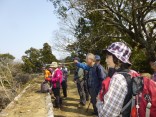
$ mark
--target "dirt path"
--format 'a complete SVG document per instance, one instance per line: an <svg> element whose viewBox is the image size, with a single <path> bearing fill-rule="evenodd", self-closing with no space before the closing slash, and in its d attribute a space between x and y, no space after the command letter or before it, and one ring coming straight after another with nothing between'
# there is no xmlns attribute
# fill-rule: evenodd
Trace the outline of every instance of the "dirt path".
<svg viewBox="0 0 156 117"><path fill-rule="evenodd" d="M76 85L73 81L73 76L70 76L68 82L68 98L64 100L63 101L63 107L60 109L62 110L54 109L54 113L55 117L94 117L92 116L91 115L91 114L93 110L91 108L92 108L90 104L90 109L88 110L90 111L86 112L86 109L88 105L88 102L87 105L85 107L79 108L78 109L79 98L77 90Z"/></svg>
<svg viewBox="0 0 156 117"><path fill-rule="evenodd" d="M39 93L40 85L43 79L42 78L36 79L38 78L34 79L31 83L30 86L26 91L21 97L18 101L16 101L14 105L10 108L5 110L4 113L5 111L5 117L46 117L46 115L47 113L45 100L46 94Z"/></svg>
<svg viewBox="0 0 156 117"><path fill-rule="evenodd" d="M15 102L11 108L6 108L2 117L47 117L46 102L46 98L47 94L44 94L39 92L40 88L40 85L43 80L42 78L36 78L30 83L30 87L28 88L27 89L25 93L20 97L18 101L15 101ZM86 107L84 107L78 108L79 98L77 91L76 85L73 81L73 76L70 76L68 82L68 98L64 100L63 101L63 108L62 106L61 110L57 109L54 109L54 117L94 117L89 114L93 111L91 105L88 114L86 111L87 105L88 107L88 102L86 106ZM0 116L1 117L1 114Z"/></svg>

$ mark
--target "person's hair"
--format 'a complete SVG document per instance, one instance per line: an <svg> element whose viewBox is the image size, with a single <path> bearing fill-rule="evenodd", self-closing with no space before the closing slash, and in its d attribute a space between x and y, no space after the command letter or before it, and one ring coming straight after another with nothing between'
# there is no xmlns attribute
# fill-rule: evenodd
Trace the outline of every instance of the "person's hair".
<svg viewBox="0 0 156 117"><path fill-rule="evenodd" d="M94 54L90 53L88 53L86 57L86 58L90 58L91 59L95 62L96 61L95 56Z"/></svg>
<svg viewBox="0 0 156 117"><path fill-rule="evenodd" d="M156 59L154 58L150 58L149 61L152 62L156 62Z"/></svg>
<svg viewBox="0 0 156 117"><path fill-rule="evenodd" d="M123 70L128 69L132 66L130 64L126 63L124 63L120 60L114 55L111 53L107 51L106 54L107 55L109 55L113 57L113 61L115 64L116 65L120 67L120 70Z"/></svg>

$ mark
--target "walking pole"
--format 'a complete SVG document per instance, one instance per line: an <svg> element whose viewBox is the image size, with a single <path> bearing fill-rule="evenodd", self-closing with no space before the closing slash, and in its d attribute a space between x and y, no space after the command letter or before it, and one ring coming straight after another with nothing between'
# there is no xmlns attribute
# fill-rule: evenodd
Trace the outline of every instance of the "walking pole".
<svg viewBox="0 0 156 117"><path fill-rule="evenodd" d="M88 107L86 110L86 112L88 112L91 102L89 102Z"/></svg>

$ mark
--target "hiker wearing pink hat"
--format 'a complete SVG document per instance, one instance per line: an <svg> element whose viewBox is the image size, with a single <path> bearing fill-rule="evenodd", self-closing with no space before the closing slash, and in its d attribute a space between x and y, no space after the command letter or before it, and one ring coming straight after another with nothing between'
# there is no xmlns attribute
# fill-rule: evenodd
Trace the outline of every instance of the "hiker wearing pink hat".
<svg viewBox="0 0 156 117"><path fill-rule="evenodd" d="M104 52L106 55L106 61L108 68L113 68L115 72L110 76L108 77L111 77L109 84L107 88L108 90L104 96L103 94L103 100L98 99L96 104L98 111L98 116L101 117L116 117L120 116L125 117L130 117L131 108L131 104L128 105L128 104L132 97L131 80L131 75L127 74L130 72L129 67L131 66L131 62L129 60L131 54L131 50L125 43L119 42L114 42L116 43L112 43L108 48L104 50ZM126 106L127 106L126 109L122 109Z"/></svg>

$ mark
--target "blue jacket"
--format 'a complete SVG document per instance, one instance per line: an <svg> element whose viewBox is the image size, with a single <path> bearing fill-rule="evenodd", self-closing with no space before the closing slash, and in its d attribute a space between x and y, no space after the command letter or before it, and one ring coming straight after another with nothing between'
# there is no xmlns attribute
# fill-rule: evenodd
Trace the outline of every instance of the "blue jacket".
<svg viewBox="0 0 156 117"><path fill-rule="evenodd" d="M88 71L88 76L87 80L88 88L94 88L92 89L98 93L99 93L99 90L100 92L102 86L102 82L106 77L106 73L104 72L104 68L99 64L100 65L95 64L93 65L95 66L91 67L85 64L81 63L77 63L77 67L79 67L83 69Z"/></svg>

